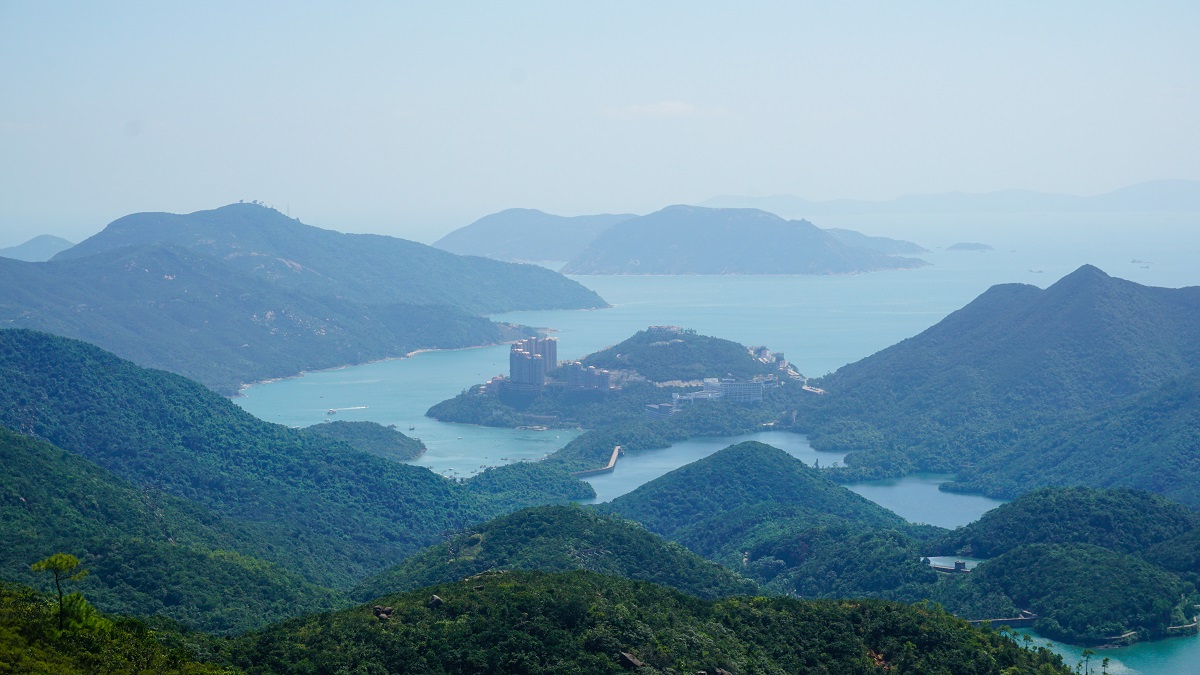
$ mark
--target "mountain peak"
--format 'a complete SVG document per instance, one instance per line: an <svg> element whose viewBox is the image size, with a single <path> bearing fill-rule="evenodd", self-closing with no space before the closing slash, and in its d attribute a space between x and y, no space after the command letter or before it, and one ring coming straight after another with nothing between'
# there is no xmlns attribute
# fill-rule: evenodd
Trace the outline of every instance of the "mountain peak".
<svg viewBox="0 0 1200 675"><path fill-rule="evenodd" d="M1085 264L1056 282L1046 289L1048 293L1053 294L1065 292L1075 292L1084 290L1101 288L1110 285L1116 280L1097 267L1090 264Z"/></svg>

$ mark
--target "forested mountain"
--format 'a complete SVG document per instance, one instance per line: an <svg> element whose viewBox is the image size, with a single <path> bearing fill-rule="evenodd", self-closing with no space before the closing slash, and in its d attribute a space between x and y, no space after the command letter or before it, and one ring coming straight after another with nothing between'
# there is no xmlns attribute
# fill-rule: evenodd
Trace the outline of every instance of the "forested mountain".
<svg viewBox="0 0 1200 675"><path fill-rule="evenodd" d="M935 545L946 554L990 558L1028 544L1089 544L1120 552L1140 555L1160 543L1200 528L1200 514L1164 497L1137 490L1072 487L1035 489L986 513L978 520L955 530Z"/></svg>
<svg viewBox="0 0 1200 675"><path fill-rule="evenodd" d="M728 377L748 380L755 376L776 372L776 367L761 362L750 354L746 347L733 341L698 334L693 330L670 327L653 327L640 331L618 344L586 356L581 361L583 365L612 370L633 370L653 382L692 381L714 377Z"/></svg>
<svg viewBox="0 0 1200 675"><path fill-rule="evenodd" d="M49 260L58 253L71 247L75 244L65 239L51 235L40 235L19 245L4 248L0 248L0 257L30 262L37 262Z"/></svg>
<svg viewBox="0 0 1200 675"><path fill-rule="evenodd" d="M758 209L716 209L679 205L615 224L602 233L561 270L569 274L840 274L921 267L927 263L920 260L890 256L871 249L848 245L806 221L788 221Z"/></svg>
<svg viewBox="0 0 1200 675"><path fill-rule="evenodd" d="M199 384L166 372L144 369L87 344L32 331L0 330L0 425L34 436L91 460L124 479L193 501L253 532L262 544L263 556L323 585L350 584L437 540L437 536L525 505L528 483L538 484L537 496L548 502L582 498L592 491L559 468L535 466L520 473L508 472L477 489L472 482L455 483L424 469L379 458L312 433L263 422ZM512 508L504 498L506 488L516 488Z"/></svg>
<svg viewBox="0 0 1200 675"><path fill-rule="evenodd" d="M163 368L198 380L222 393L233 394L242 383L296 374L306 369L326 368L403 355L418 348L461 347L500 342L517 336L517 331L453 307L400 304L368 306L344 299L306 296L232 267L212 257L172 245L153 244L137 248L123 248L60 262L30 263L0 259L0 326L32 328L91 342L148 367Z"/></svg>
<svg viewBox="0 0 1200 675"><path fill-rule="evenodd" d="M1126 639L1161 638L1172 634L1168 628L1192 623L1195 619L1194 598L1195 588L1178 577L1137 557L1086 544L1032 544L1016 548L975 568L966 581L980 593L999 591L1011 599L1015 606L1032 611L1040 617L1035 625L1038 631L1052 638L1080 644L1098 644L1132 633Z"/></svg>
<svg viewBox="0 0 1200 675"><path fill-rule="evenodd" d="M952 486L1008 498L1032 487L1051 485L1084 485L1096 487L1127 486L1150 490L1198 509L1200 504L1200 369L1168 382L1148 392L1119 401L1090 414L1069 416L1065 419L1022 435L1020 440L962 470Z"/></svg>
<svg viewBox="0 0 1200 675"><path fill-rule="evenodd" d="M837 371L820 382L829 395L806 401L814 418L800 423L812 428L814 444L821 448L870 451L846 458L863 475L897 474L916 469L954 471L1008 446L1024 453L1031 448L1016 446L1021 433L1050 426L1073 412L1089 411L1160 385L1181 373L1200 368L1200 287L1173 289L1148 287L1110 277L1092 266L1084 266L1046 289L1016 284L998 285L923 333ZM1130 461L1110 469L1137 471Z"/></svg>
<svg viewBox="0 0 1200 675"><path fill-rule="evenodd" d="M318 369L395 357L423 348L459 348L507 341L527 331L492 322L476 314L522 309L585 308L605 306L595 292L542 267L458 256L413 242L376 235L352 235L311 227L257 204L238 204L186 215L146 213L122 217L89 239L41 264L0 259L0 326L37 329L92 342L145 366L167 369L196 379L225 394L235 393L240 384Z"/></svg>
<svg viewBox="0 0 1200 675"><path fill-rule="evenodd" d="M279 288L297 291L309 296L331 298L371 305L398 303L453 306L472 313L492 313L523 309L593 308L606 305L594 292L545 268L456 255L418 243L382 235L348 234L308 226L264 206L240 203L190 214L140 213L119 218L97 234L55 257L55 261L78 258L123 247L163 243L173 244L220 260L224 266L252 275Z"/></svg>
<svg viewBox="0 0 1200 675"><path fill-rule="evenodd" d="M755 594L760 589L752 582L677 545L667 542L635 523L575 505L537 507L506 515L452 536L447 541L408 558L400 564L362 582L352 595L363 602L378 596L457 580L491 570L533 570L549 572L581 569L669 586L698 597L720 597Z"/></svg>
<svg viewBox="0 0 1200 675"><path fill-rule="evenodd" d="M840 673L927 672L981 675L1013 672L1068 673L1058 657L1045 650L1026 651L1007 638L972 627L938 610L870 600L842 602L763 598L701 600L670 589L582 571L547 574L515 571L478 576L459 582L381 598L363 607L290 621L222 644L228 660L252 674L361 671L375 673L581 673L614 674L636 669L645 672L776 674L806 672Z"/></svg>
<svg viewBox="0 0 1200 675"><path fill-rule="evenodd" d="M811 512L877 526L902 526L905 522L901 517L829 480L812 468L781 450L759 442L746 442L723 449L703 459L670 472L600 507L605 510L640 522L652 531L670 538L683 528L694 527L701 528L707 520L717 524L723 516L742 507L765 504L803 508Z"/></svg>
<svg viewBox="0 0 1200 675"><path fill-rule="evenodd" d="M414 459L425 452L426 446L418 439L411 438L396 429L394 425L385 426L375 422L335 420L319 423L305 428L311 432L345 442L359 450L391 460L402 461Z"/></svg>
<svg viewBox="0 0 1200 675"><path fill-rule="evenodd" d="M636 217L632 214L604 214L567 217L548 214L538 210L514 208L491 214L446 235L432 245L437 248L461 255L470 255L517 262L560 262L572 259L602 232L613 224Z"/></svg>
<svg viewBox="0 0 1200 675"><path fill-rule="evenodd" d="M250 529L209 509L148 486L137 487L83 458L0 427L0 527L5 543L0 548L0 578L45 588L49 580L31 573L30 564L60 551L82 559L90 575L72 585L103 611L138 616L165 616L208 631L242 630L335 605L335 594L305 581L298 573L258 558L266 549Z"/></svg>

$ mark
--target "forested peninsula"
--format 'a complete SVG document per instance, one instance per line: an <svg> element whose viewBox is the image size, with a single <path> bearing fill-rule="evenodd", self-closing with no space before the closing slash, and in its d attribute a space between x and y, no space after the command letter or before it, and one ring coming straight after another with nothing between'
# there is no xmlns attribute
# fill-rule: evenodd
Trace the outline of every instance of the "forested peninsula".
<svg viewBox="0 0 1200 675"><path fill-rule="evenodd" d="M419 243L384 236L349 234L312 227L259 204L237 204L190 214L140 213L117 219L97 234L41 263L0 258L0 327L35 329L85 340L145 366L166 369L195 379L223 394L233 394L243 384L319 369L403 356L419 349L478 346L512 340L525 330L491 321L481 315L523 309L592 308L606 306L597 294L546 268L451 254Z"/></svg>

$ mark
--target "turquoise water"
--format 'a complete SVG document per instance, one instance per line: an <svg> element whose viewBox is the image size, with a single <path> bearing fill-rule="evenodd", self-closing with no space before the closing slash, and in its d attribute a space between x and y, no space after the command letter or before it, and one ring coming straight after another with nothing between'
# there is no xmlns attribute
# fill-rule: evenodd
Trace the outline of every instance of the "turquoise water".
<svg viewBox="0 0 1200 675"><path fill-rule="evenodd" d="M637 487L675 469L706 457L733 444L749 441L757 441L775 446L810 465L819 460L822 465L830 465L841 460L845 456L838 453L826 453L813 450L803 435L779 431L725 437L701 437L689 439L662 450L656 450L622 456L612 473L585 478L593 487L597 494L595 502L605 502L631 491Z"/></svg>
<svg viewBox="0 0 1200 675"><path fill-rule="evenodd" d="M934 525L951 529L973 522L988 511L1003 503L1002 501L978 495L958 494L939 491L938 486L951 479L953 475L943 474L911 474L902 478L867 482L847 485L849 489L901 515L911 522Z"/></svg>
<svg viewBox="0 0 1200 675"><path fill-rule="evenodd" d="M1200 672L1200 636L1190 636L1137 644L1127 647L1097 650L1090 663L1091 672L1097 674L1101 672L1100 663L1106 657L1110 659L1108 671L1114 675L1195 675ZM1082 658L1083 647L1052 642L1029 630L1019 629L1015 632L1034 636L1034 646L1048 646L1053 651L1063 656L1067 664L1073 668Z"/></svg>
<svg viewBox="0 0 1200 675"><path fill-rule="evenodd" d="M1146 284L1177 287L1200 284L1200 266L1194 265L1195 249L1182 240L1154 236L1156 223L1149 221L1136 230L1107 227L1072 238L1073 230L1056 233L1056 247L1035 249L1016 241L989 253L930 252L922 257L935 264L925 269L846 276L575 277L614 305L604 310L509 313L494 318L555 330L561 358L575 358L616 343L649 325L671 324L785 353L805 375L818 376L921 332L996 283L1020 282L1044 287L1083 264L1093 263L1110 274ZM579 433L575 431L522 431L440 423L423 416L429 406L507 369L507 346L424 353L409 358L315 373L251 387L236 402L265 420L296 426L332 419L371 420L394 425L425 442L429 451L414 463L446 475L466 476L486 466L546 456ZM668 449L623 457L614 473L590 479L601 500L608 500L664 473L746 438L771 443L808 462L819 457L823 465L841 458L813 452L802 435L770 432L735 438L687 440ZM953 527L969 523L1000 502L977 496L938 492L943 476L917 475L898 480L858 484L850 488L913 521ZM1181 674L1200 673L1200 640L1182 638L1100 652L1114 661L1113 672ZM1080 650L1064 647L1073 664Z"/></svg>

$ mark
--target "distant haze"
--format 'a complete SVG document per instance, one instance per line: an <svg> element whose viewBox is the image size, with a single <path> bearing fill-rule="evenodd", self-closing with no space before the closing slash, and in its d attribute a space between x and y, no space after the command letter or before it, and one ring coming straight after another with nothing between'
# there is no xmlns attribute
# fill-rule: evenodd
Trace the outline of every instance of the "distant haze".
<svg viewBox="0 0 1200 675"><path fill-rule="evenodd" d="M491 213L520 206L565 215L652 212L670 204L701 204L717 196L796 195L808 200L890 200L903 195L1012 190L1087 196L1159 179L1200 180L1200 3L790 3L490 3L465 8L439 4L364 2L351 6L273 2L145 3L120 1L101 3L0 3L0 90L7 91L0 124L0 248L50 232L78 242L121 216L146 210L185 213L254 198L321 228L388 234L428 242ZM915 239L911 233L823 220L809 212L814 224Z"/></svg>

